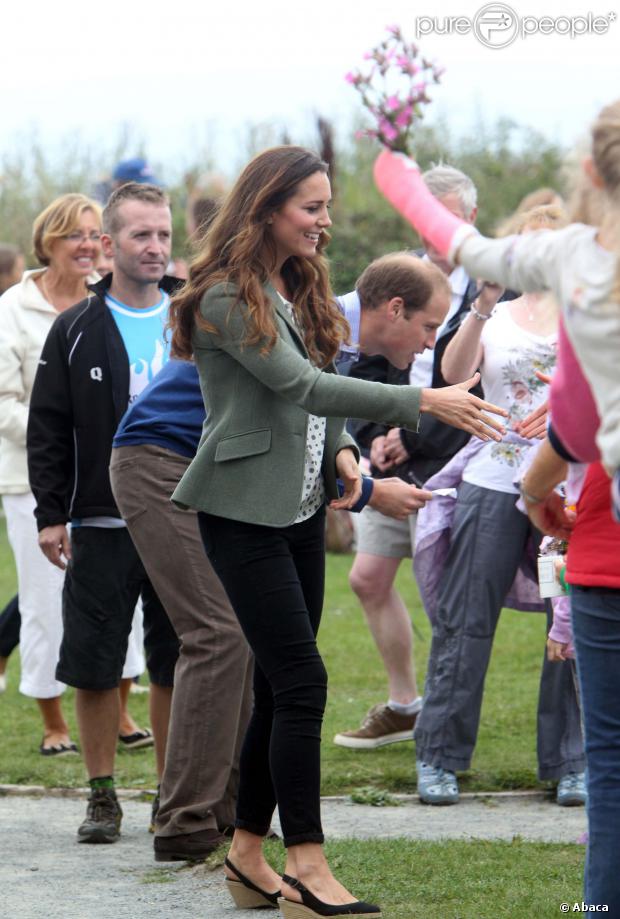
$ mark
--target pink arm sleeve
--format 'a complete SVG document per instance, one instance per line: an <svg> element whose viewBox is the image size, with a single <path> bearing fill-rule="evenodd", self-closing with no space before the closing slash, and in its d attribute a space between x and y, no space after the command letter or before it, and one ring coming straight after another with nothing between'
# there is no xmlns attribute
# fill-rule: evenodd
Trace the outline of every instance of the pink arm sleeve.
<svg viewBox="0 0 620 919"><path fill-rule="evenodd" d="M558 359L551 385L550 404L551 421L555 432L566 449L580 462L594 462L601 458L596 442L596 435L600 425L600 420L590 387L583 373L565 329L563 319L560 318L558 338Z"/></svg>
<svg viewBox="0 0 620 919"><path fill-rule="evenodd" d="M374 166L374 177L378 189L403 217L409 221L422 237L429 241L441 254L448 257L452 262L460 244L466 235L476 232L473 227L450 212L433 196L426 186L415 161L401 153L397 153L384 149L377 159Z"/></svg>

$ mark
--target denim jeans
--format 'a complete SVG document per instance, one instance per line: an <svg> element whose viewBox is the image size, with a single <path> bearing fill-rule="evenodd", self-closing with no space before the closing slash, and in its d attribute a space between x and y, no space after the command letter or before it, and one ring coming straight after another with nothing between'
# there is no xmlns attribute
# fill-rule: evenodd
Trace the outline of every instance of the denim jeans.
<svg viewBox="0 0 620 919"><path fill-rule="evenodd" d="M584 900L591 904L607 905L609 916L620 916L620 874L618 870L620 846L620 591L578 587L571 590L571 602L578 671L581 689L587 766L589 839L586 857Z"/></svg>
<svg viewBox="0 0 620 919"><path fill-rule="evenodd" d="M327 691L327 674L315 641L323 605L325 553L324 549L325 507L308 520L281 528L246 523L198 512L199 526L207 554L224 587L255 658L253 710L241 754L236 826L261 836L266 834L277 801L285 846L311 842L323 843L320 813L320 751L321 729Z"/></svg>

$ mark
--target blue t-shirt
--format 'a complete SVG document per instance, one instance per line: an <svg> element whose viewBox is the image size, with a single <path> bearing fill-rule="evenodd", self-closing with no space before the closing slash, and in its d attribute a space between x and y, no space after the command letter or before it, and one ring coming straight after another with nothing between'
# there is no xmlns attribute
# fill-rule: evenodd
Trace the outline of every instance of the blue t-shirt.
<svg viewBox="0 0 620 919"><path fill-rule="evenodd" d="M105 299L106 304L114 318L124 343L129 360L130 375L129 404L133 403L138 396L162 368L168 359L169 347L164 337L164 324L167 318L170 299L164 291L160 291L162 297L157 305L146 309L138 309L122 303L107 292Z"/></svg>
<svg viewBox="0 0 620 919"><path fill-rule="evenodd" d="M147 444L155 444L192 459L196 453L206 415L196 368L193 362L171 359L128 408L120 423L113 441L113 447Z"/></svg>

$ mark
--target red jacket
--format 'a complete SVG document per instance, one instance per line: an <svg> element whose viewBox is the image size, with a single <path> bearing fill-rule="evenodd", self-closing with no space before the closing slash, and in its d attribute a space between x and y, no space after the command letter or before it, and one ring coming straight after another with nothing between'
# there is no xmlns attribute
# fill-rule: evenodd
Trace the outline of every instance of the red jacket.
<svg viewBox="0 0 620 919"><path fill-rule="evenodd" d="M573 585L587 587L604 587L620 589L620 526L613 520L610 505L610 480L601 463L595 462L589 467L577 507L577 518L574 530L570 538L567 559L566 580Z"/></svg>

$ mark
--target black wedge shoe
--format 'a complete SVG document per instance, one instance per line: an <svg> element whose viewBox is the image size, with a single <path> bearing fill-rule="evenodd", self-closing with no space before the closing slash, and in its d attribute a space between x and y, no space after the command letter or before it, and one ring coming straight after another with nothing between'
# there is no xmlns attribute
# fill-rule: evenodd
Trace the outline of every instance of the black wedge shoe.
<svg viewBox="0 0 620 919"><path fill-rule="evenodd" d="M322 917L366 917L366 919L379 919L382 915L380 907L363 901L356 901L351 903L333 905L325 903L312 894L299 880L284 874L281 879L287 884L297 890L301 896L302 902L293 901L282 897L278 900L278 905L285 919L322 919Z"/></svg>
<svg viewBox="0 0 620 919"><path fill-rule="evenodd" d="M257 909L278 908L278 901L281 896L281 891L269 893L256 886L233 865L227 857L224 864L237 876L238 880L226 878L226 885L237 907L243 909L253 908Z"/></svg>

